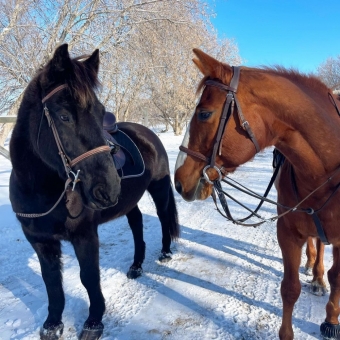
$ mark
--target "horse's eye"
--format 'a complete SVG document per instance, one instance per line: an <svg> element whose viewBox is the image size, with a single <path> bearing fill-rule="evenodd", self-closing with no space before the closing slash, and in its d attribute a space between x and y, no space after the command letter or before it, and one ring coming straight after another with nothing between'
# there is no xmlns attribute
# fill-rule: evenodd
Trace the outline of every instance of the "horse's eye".
<svg viewBox="0 0 340 340"><path fill-rule="evenodd" d="M66 115L60 115L60 119L63 121L69 121L69 117Z"/></svg>
<svg viewBox="0 0 340 340"><path fill-rule="evenodd" d="M200 120L202 120L203 121L209 119L212 114L212 112L211 112L201 111L203 112L199 112L198 116Z"/></svg>

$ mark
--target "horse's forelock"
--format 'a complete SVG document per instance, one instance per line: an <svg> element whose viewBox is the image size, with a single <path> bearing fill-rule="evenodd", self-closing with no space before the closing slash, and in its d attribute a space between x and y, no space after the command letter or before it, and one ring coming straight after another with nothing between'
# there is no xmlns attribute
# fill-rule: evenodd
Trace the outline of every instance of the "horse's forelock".
<svg viewBox="0 0 340 340"><path fill-rule="evenodd" d="M86 67L84 63L80 61L86 57L84 56L78 57L72 60L72 64L73 72L71 72L66 80L70 88L73 95L79 102L82 107L85 107L89 104L93 103L96 97L94 91L100 87L101 85L96 72L92 69Z"/></svg>
<svg viewBox="0 0 340 340"><path fill-rule="evenodd" d="M82 61L88 58L88 55L84 55L71 59L70 68L67 72L65 72L61 75L59 74L54 76L54 75L50 73L55 71L51 70L51 65L49 64L44 68L38 71L37 78L44 79L42 83L49 82L55 82L56 80L61 81L67 84L70 90L73 97L78 101L80 105L84 108L93 103L96 99L95 90L97 90L101 85L95 70L86 66Z"/></svg>

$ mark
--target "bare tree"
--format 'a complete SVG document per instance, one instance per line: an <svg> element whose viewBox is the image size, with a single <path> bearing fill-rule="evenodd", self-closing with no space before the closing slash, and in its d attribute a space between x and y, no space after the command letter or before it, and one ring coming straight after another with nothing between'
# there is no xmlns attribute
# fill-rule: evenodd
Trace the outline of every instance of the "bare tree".
<svg viewBox="0 0 340 340"><path fill-rule="evenodd" d="M46 63L57 45L65 42L69 43L71 51L75 54L82 54L98 48L107 56L103 69L109 70L116 84L128 74L129 82L133 77L134 96L142 86L144 72L138 69L135 75L124 59L118 58L118 64L112 59L117 57L117 53L114 49L120 47L121 56L136 52L129 41L145 24L157 29L157 22L164 22L184 25L189 21L185 16L186 12L195 13L196 17L205 15L206 6L204 1L196 0L141 0L137 1L131 0L15 0L0 0L1 11L0 16L0 114L12 114L20 101L20 96L37 69ZM124 100L117 101L118 113L128 119L129 106L126 94L127 85L123 82L118 85L120 93L124 93ZM0 143L2 145L7 133L6 128L1 130ZM119 64L123 59L126 67L120 71ZM103 94L108 101L110 91ZM105 79L112 81L106 74Z"/></svg>
<svg viewBox="0 0 340 340"><path fill-rule="evenodd" d="M152 103L157 107L164 122L172 127L176 135L181 134L183 129L191 116L195 105L195 96L196 88L201 76L191 61L193 47L200 47L224 61L236 65L241 64L241 59L238 53L237 45L233 41L228 39L218 40L216 34L207 27L207 23L202 20L191 25L177 27L176 31L169 34L169 30L158 30L156 36L152 36L152 40L166 41L166 44L156 43L149 43L157 46L150 50L150 59L153 60L155 66L150 74L150 85L152 96Z"/></svg>
<svg viewBox="0 0 340 340"><path fill-rule="evenodd" d="M326 85L334 90L340 90L340 55L334 58L332 57L329 58L319 66L317 70L317 74L319 77Z"/></svg>
<svg viewBox="0 0 340 340"><path fill-rule="evenodd" d="M187 112L191 110L193 88L196 77L190 63L192 47L205 46L209 52L222 53L226 49L237 57L238 53L233 42L226 40L227 44L219 45L215 36L212 43L212 29L209 23L210 13L206 0L75 0L0 0L0 94L0 115L9 114L14 115L21 100L21 96L28 83L38 69L47 62L58 45L67 42L75 55L86 54L99 47L101 54L102 66L100 75L103 85L103 90L99 96L108 109L115 112L119 120L141 120L146 114L138 109L139 103L143 103L144 110L149 107L150 112L154 112L156 105L164 121L173 125L177 133L185 120ZM158 93L163 95L173 89L173 98L166 109L156 99ZM3 145L11 126L0 126L0 145ZM177 109L171 114L171 106Z"/></svg>

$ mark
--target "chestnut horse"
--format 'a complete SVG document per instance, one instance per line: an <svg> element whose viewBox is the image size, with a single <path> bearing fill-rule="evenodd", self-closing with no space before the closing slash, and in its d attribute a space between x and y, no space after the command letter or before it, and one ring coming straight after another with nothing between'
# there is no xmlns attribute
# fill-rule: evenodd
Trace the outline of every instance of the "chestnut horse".
<svg viewBox="0 0 340 340"><path fill-rule="evenodd" d="M193 49L197 58L193 61L204 76L198 88L202 93L185 136L177 161L175 173L175 187L185 200L206 199L212 194L213 186L224 176L236 170L238 166L252 159L256 153L269 146L274 146L290 161L283 164L277 185L278 197L277 237L283 255L284 274L281 286L281 294L283 302L283 315L279 335L280 339L293 339L292 316L294 306L301 292L301 284L299 280L299 269L303 246L309 237L319 237L324 243L333 244L333 263L328 275L331 290L326 309L326 317L320 328L322 336L328 339L338 339L340 335L340 327L338 322L340 293L340 234L339 230L340 210L340 192L336 189L340 188L340 122L339 101L323 83L316 78L280 68L269 69L241 68L232 67L217 60L197 49Z"/></svg>

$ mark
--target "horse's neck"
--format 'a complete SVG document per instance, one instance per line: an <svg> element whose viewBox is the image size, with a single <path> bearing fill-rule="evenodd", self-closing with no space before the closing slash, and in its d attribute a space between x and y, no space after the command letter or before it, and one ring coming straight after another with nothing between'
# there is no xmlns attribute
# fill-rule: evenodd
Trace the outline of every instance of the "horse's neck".
<svg viewBox="0 0 340 340"><path fill-rule="evenodd" d="M10 149L13 175L15 176L17 184L25 194L34 196L45 192L50 189L53 196L54 189L52 188L57 187L56 191L60 190L59 187L64 185L56 172L49 168L39 157L33 150L35 148L31 140L26 127L19 123L16 126L13 132L10 143Z"/></svg>
<svg viewBox="0 0 340 340"><path fill-rule="evenodd" d="M340 118L336 113L335 108L327 102L327 96L325 102L309 106L304 109L292 107L290 115L285 114L285 118L278 115L278 122L274 128L278 137L275 146L286 156L297 171L300 171L310 178L318 178L332 173L336 168L340 166Z"/></svg>
<svg viewBox="0 0 340 340"><path fill-rule="evenodd" d="M327 166L324 162L323 158L319 151L314 149L312 145L303 137L299 131L295 130L290 130L285 133L284 137L279 139L275 145L286 157L293 166L297 169L301 169L302 172L309 177L318 177L328 173ZM331 164L329 167L332 168Z"/></svg>

